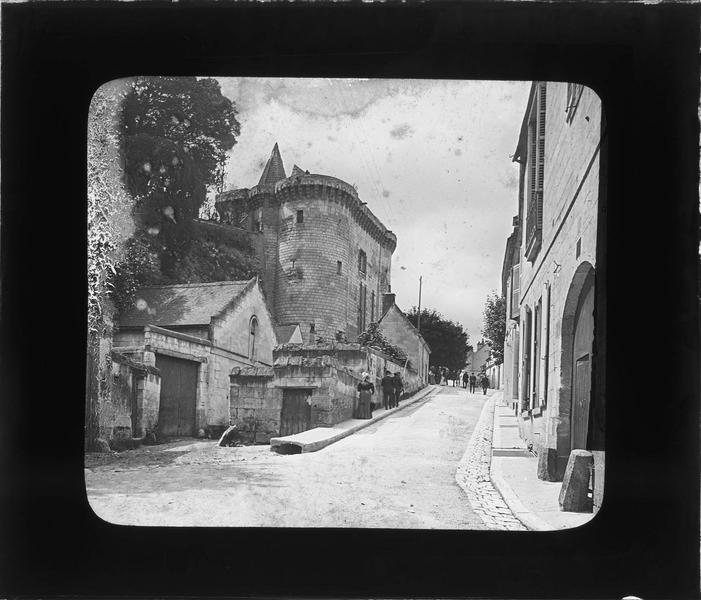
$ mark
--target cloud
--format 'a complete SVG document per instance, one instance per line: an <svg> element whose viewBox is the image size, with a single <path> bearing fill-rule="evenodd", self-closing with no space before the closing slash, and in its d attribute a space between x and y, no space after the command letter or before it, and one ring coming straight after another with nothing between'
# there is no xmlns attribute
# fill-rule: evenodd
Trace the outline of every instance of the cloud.
<svg viewBox="0 0 701 600"><path fill-rule="evenodd" d="M390 132L390 136L395 139L404 139L411 136L415 130L407 123L395 126Z"/></svg>

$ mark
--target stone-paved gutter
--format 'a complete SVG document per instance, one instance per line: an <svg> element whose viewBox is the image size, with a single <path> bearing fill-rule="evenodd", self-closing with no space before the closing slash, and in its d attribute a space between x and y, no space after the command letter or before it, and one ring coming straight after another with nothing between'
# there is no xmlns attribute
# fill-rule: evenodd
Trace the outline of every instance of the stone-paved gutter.
<svg viewBox="0 0 701 600"><path fill-rule="evenodd" d="M455 477L457 482L467 495L473 509L481 518L487 527L491 529L516 531L528 529L514 515L492 483L490 476L490 470L492 451L492 443L496 394L493 394L485 403L467 448L458 466Z"/></svg>

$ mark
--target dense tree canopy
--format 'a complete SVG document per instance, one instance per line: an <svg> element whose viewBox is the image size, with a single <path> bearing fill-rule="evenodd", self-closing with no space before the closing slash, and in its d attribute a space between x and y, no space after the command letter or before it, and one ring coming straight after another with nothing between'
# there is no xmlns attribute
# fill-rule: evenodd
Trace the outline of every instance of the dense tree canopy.
<svg viewBox="0 0 701 600"><path fill-rule="evenodd" d="M465 365L468 346L468 335L460 324L443 318L436 310L423 308L421 312L421 326L420 331L431 350L429 365L445 367L452 371L460 371ZM413 325L417 327L418 317L418 311L415 306L407 315Z"/></svg>
<svg viewBox="0 0 701 600"><path fill-rule="evenodd" d="M123 104L120 125L121 148L126 187L135 200L136 231L127 246L126 257L116 268L113 296L118 309L131 305L135 289L143 284L197 282L250 277L256 271L251 248L241 243L232 247L230 240L194 230L194 221L210 190L221 189L228 152L234 145L240 129L234 104L222 94L217 80L189 77L142 77L134 80Z"/></svg>
<svg viewBox="0 0 701 600"><path fill-rule="evenodd" d="M505 298L495 293L491 293L486 299L484 311L484 320L482 334L488 339L491 344L491 357L498 363L502 363L504 355L504 343L506 328L506 303Z"/></svg>

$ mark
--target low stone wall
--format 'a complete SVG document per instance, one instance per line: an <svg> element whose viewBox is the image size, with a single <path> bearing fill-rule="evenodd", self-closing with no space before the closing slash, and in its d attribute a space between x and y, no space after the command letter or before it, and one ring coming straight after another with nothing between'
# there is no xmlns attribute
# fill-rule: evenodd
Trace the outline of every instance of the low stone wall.
<svg viewBox="0 0 701 600"><path fill-rule="evenodd" d="M138 362L127 356L113 350L112 357L112 375L110 400L101 406L100 421L100 435L109 442L118 439L129 439L145 435L146 431L155 427L158 417L161 377L156 367Z"/></svg>
<svg viewBox="0 0 701 600"><path fill-rule="evenodd" d="M352 418L357 398L357 385L361 380L361 372L369 371L378 391L377 401L380 402L379 384L385 369L403 374L404 396L411 395L423 387L419 373L407 369L379 351L362 347L357 344L336 344L332 345L294 345L280 346L274 351L274 366L266 373L264 369L238 370L231 375L230 408L230 422L237 426L243 439L250 441L267 442L272 437L280 435L280 420L285 389L311 389L311 416L310 427L328 427Z"/></svg>
<svg viewBox="0 0 701 600"><path fill-rule="evenodd" d="M280 418L282 403L282 390L271 385L272 377L240 376L233 375L231 379L230 402L230 423L236 425L243 439L253 443L269 442L270 438L278 435L280 426Z"/></svg>

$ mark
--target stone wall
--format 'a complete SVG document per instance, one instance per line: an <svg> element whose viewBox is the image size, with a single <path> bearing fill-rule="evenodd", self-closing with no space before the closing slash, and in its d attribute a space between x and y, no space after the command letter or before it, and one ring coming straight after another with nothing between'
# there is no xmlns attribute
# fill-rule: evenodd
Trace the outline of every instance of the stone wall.
<svg viewBox="0 0 701 600"><path fill-rule="evenodd" d="M363 372L368 371L378 390L377 403L381 402L379 395L379 384L386 368L393 372L403 373L404 397L412 394L425 386L416 371L408 370L379 351L362 347L358 344L328 344L330 345L280 346L274 352L273 374L269 377L251 376L245 369L231 376L230 407L231 424L235 424L248 441L265 442L279 434L284 389L311 389L311 427L327 427L352 418L357 396L357 387Z"/></svg>
<svg viewBox="0 0 701 600"><path fill-rule="evenodd" d="M148 429L155 428L158 418L161 376L155 367L137 362L132 357L112 351L112 375L110 401L103 404L101 415L101 437L109 441L118 438L143 437Z"/></svg>
<svg viewBox="0 0 701 600"><path fill-rule="evenodd" d="M272 378L252 377L231 377L231 384L230 423L236 425L244 440L254 443L267 442L279 433L282 402L282 390L270 384Z"/></svg>

